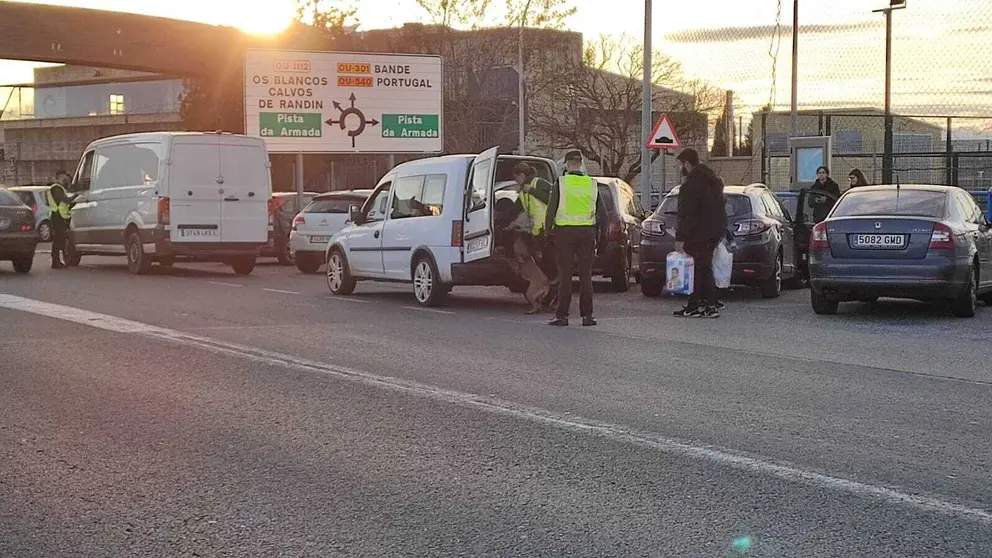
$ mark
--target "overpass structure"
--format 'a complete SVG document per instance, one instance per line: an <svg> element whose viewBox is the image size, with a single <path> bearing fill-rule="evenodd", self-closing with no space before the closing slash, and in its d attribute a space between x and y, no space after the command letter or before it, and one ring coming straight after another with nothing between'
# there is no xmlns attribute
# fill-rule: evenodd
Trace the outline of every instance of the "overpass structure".
<svg viewBox="0 0 992 558"><path fill-rule="evenodd" d="M248 35L234 28L210 25L179 20L118 12L17 2L1 1L0 6L0 59L55 63L150 72L179 77L216 77L220 74L240 75L244 50L250 47L268 46L265 40Z"/></svg>

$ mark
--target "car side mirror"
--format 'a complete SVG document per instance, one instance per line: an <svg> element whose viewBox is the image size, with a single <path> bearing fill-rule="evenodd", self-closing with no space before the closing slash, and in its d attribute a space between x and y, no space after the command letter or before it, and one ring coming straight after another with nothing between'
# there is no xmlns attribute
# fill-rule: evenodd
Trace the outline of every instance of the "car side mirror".
<svg viewBox="0 0 992 558"><path fill-rule="evenodd" d="M364 216L361 211L361 207L357 205L351 205L349 208L349 220L353 223L359 225L364 223Z"/></svg>

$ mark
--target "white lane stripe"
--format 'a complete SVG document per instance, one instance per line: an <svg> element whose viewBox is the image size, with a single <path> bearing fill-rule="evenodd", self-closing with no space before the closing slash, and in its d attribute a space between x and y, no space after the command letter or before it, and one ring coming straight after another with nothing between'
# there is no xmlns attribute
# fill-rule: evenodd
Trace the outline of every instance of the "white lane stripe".
<svg viewBox="0 0 992 558"><path fill-rule="evenodd" d="M420 311L440 314L449 315L455 315L456 313L451 311L447 311L435 309L419 307L415 306L403 306L403 308L408 309Z"/></svg>
<svg viewBox="0 0 992 558"><path fill-rule="evenodd" d="M242 287L242 285L240 284L229 283L223 282L213 281L209 281L210 284L221 286L238 287Z"/></svg>
<svg viewBox="0 0 992 558"><path fill-rule="evenodd" d="M276 293L294 295L298 295L302 293L292 291L275 289L267 288L262 288L263 291L271 292Z"/></svg>
<svg viewBox="0 0 992 558"><path fill-rule="evenodd" d="M335 295L327 295L326 299L330 299L340 301L355 303L365 304L370 301L363 300L351 297Z"/></svg>
<svg viewBox="0 0 992 558"><path fill-rule="evenodd" d="M706 461L761 475L775 477L804 486L850 493L858 496L992 526L992 512L963 505L936 497L912 494L887 487L862 483L736 453L711 446L698 446L648 432L636 431L623 426L521 405L491 397L440 388L402 379L387 377L262 349L199 336L72 307L0 293L0 307L72 322L119 333L136 334L235 356L270 365L321 373L351 381L506 416L553 426L570 431L591 434L607 439L653 449L671 455Z"/></svg>

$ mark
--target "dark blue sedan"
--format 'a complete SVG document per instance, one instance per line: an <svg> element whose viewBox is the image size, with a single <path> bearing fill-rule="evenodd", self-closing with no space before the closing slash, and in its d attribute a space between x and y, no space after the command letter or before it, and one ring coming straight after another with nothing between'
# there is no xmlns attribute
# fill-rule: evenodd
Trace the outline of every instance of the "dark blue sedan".
<svg viewBox="0 0 992 558"><path fill-rule="evenodd" d="M809 261L812 308L818 314L835 314L841 301L873 301L880 297L910 298L927 301L947 300L955 316L970 317L975 316L977 299L992 305L992 226L969 193L958 187L919 185L857 187L840 198L826 220L812 228Z"/></svg>

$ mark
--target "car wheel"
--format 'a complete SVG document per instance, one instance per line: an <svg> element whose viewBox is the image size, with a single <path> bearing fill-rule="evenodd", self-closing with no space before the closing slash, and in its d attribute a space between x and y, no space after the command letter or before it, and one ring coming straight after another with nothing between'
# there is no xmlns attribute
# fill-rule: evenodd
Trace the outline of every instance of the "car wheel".
<svg viewBox="0 0 992 558"><path fill-rule="evenodd" d="M976 313L977 301L977 269L973 268L967 285L965 291L953 302L952 310L955 317L968 318L974 317Z"/></svg>
<svg viewBox="0 0 992 558"><path fill-rule="evenodd" d="M78 250L75 241L73 233L69 232L67 235L65 253L66 265L70 267L76 267L80 265L82 255Z"/></svg>
<svg viewBox="0 0 992 558"><path fill-rule="evenodd" d="M248 255L246 256L239 256L232 259L230 265L235 273L240 276L246 276L252 273L256 264L256 259L255 255Z"/></svg>
<svg viewBox="0 0 992 558"><path fill-rule="evenodd" d="M43 221L38 227L39 238L40 242L51 242L52 238L52 232L51 223L48 221Z"/></svg>
<svg viewBox="0 0 992 558"><path fill-rule="evenodd" d="M288 238L283 242L276 246L276 255L278 262L282 265L293 265L294 261L294 256Z"/></svg>
<svg viewBox="0 0 992 558"><path fill-rule="evenodd" d="M152 262L150 257L144 253L142 244L139 236L137 232L130 232L127 236L125 243L127 255L127 263L129 272L133 274L147 274L150 268Z"/></svg>
<svg viewBox="0 0 992 558"><path fill-rule="evenodd" d="M658 297L662 294L663 286L661 279L642 277L640 284L642 294L646 297Z"/></svg>
<svg viewBox="0 0 992 558"><path fill-rule="evenodd" d="M33 265L34 253L30 253L12 258L12 264L15 272L23 274L28 273L31 271Z"/></svg>
<svg viewBox="0 0 992 558"><path fill-rule="evenodd" d="M829 298L823 294L819 293L812 289L810 291L811 305L815 313L819 315L832 315L837 313L839 306L839 300Z"/></svg>
<svg viewBox="0 0 992 558"><path fill-rule="evenodd" d="M781 255L777 255L774 269L771 276L762 281L760 285L761 293L764 298L777 298L781 295L782 286L783 264Z"/></svg>
<svg viewBox="0 0 992 558"><path fill-rule="evenodd" d="M431 258L425 255L421 255L416 259L413 269L413 274L414 295L420 306L431 307L443 305L451 289L441 283L436 265Z"/></svg>
<svg viewBox="0 0 992 558"><path fill-rule="evenodd" d="M296 254L295 261L298 270L306 274L314 274L318 272L321 265L321 262L319 257L312 253L305 252Z"/></svg>
<svg viewBox="0 0 992 558"><path fill-rule="evenodd" d="M326 281L330 292L335 295L349 295L354 292L357 283L355 279L350 273L346 259L339 249L331 252L328 258L326 273Z"/></svg>

